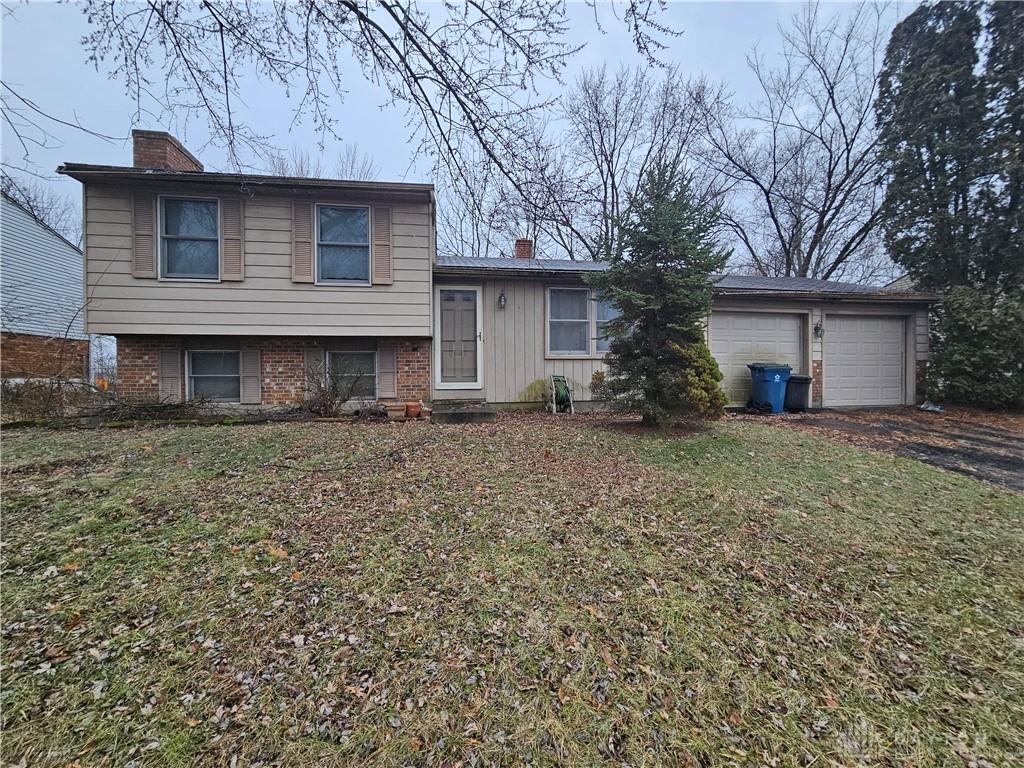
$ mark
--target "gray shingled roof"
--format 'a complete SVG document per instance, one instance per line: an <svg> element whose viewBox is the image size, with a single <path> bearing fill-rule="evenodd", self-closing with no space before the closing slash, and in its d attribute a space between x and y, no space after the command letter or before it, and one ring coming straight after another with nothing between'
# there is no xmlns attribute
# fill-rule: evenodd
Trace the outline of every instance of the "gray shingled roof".
<svg viewBox="0 0 1024 768"><path fill-rule="evenodd" d="M843 282L793 277L766 277L754 275L721 275L715 285L722 292L737 291L764 292L857 294L868 294L893 293L883 288ZM554 259L478 258L438 254L437 266L441 272L447 269L464 270L535 272L539 274L552 273L574 273L602 271L608 268L608 262L578 261Z"/></svg>
<svg viewBox="0 0 1024 768"><path fill-rule="evenodd" d="M604 271L609 265L605 262L583 261L575 261L567 259L484 258L446 255L437 254L437 267L459 268L489 270L508 270L546 272L565 272L570 273L581 272Z"/></svg>

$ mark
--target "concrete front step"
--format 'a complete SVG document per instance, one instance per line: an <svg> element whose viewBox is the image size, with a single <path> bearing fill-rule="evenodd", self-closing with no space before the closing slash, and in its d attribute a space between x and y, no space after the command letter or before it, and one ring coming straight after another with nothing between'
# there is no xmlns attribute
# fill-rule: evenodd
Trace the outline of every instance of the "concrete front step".
<svg viewBox="0 0 1024 768"><path fill-rule="evenodd" d="M471 423L490 423L496 421L496 410L482 401L451 401L443 403L435 401L431 419L437 423L448 424Z"/></svg>

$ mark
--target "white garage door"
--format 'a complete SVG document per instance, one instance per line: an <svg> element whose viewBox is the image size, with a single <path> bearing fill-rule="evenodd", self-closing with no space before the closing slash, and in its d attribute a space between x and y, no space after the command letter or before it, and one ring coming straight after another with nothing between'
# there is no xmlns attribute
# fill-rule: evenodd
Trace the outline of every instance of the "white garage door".
<svg viewBox="0 0 1024 768"><path fill-rule="evenodd" d="M824 386L824 405L829 406L856 406L897 405L904 403L904 319L897 317L881 317L842 315L826 315L823 364Z"/></svg>
<svg viewBox="0 0 1024 768"><path fill-rule="evenodd" d="M778 362L790 365L796 374L803 370L802 337L802 315L793 314L714 311L711 318L710 339L711 351L723 374L722 387L726 394L730 405L745 405L750 395L750 373L746 364L754 362Z"/></svg>

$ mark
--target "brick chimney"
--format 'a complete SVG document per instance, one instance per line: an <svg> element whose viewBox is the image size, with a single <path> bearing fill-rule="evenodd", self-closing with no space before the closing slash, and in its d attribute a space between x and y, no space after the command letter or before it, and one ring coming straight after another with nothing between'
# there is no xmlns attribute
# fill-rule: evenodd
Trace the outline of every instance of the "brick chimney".
<svg viewBox="0 0 1024 768"><path fill-rule="evenodd" d="M514 252L515 259L534 259L534 243L532 239L526 238L520 238L515 241Z"/></svg>
<svg viewBox="0 0 1024 768"><path fill-rule="evenodd" d="M133 166L137 168L198 172L203 172L203 164L172 135L166 132L134 129L132 133L133 145Z"/></svg>

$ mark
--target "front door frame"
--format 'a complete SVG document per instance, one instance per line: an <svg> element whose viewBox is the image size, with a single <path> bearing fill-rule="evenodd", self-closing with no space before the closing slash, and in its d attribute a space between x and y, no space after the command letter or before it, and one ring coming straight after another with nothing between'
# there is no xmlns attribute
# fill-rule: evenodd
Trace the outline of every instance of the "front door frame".
<svg viewBox="0 0 1024 768"><path fill-rule="evenodd" d="M434 360L435 380L434 385L436 389L449 390L483 390L483 314L482 310L483 296L482 285L458 285L440 284L435 286L434 304L435 308L434 325L435 329ZM442 343L441 320L441 291L473 291L476 295L476 368L477 376L474 382L443 382L441 368L441 347Z"/></svg>

